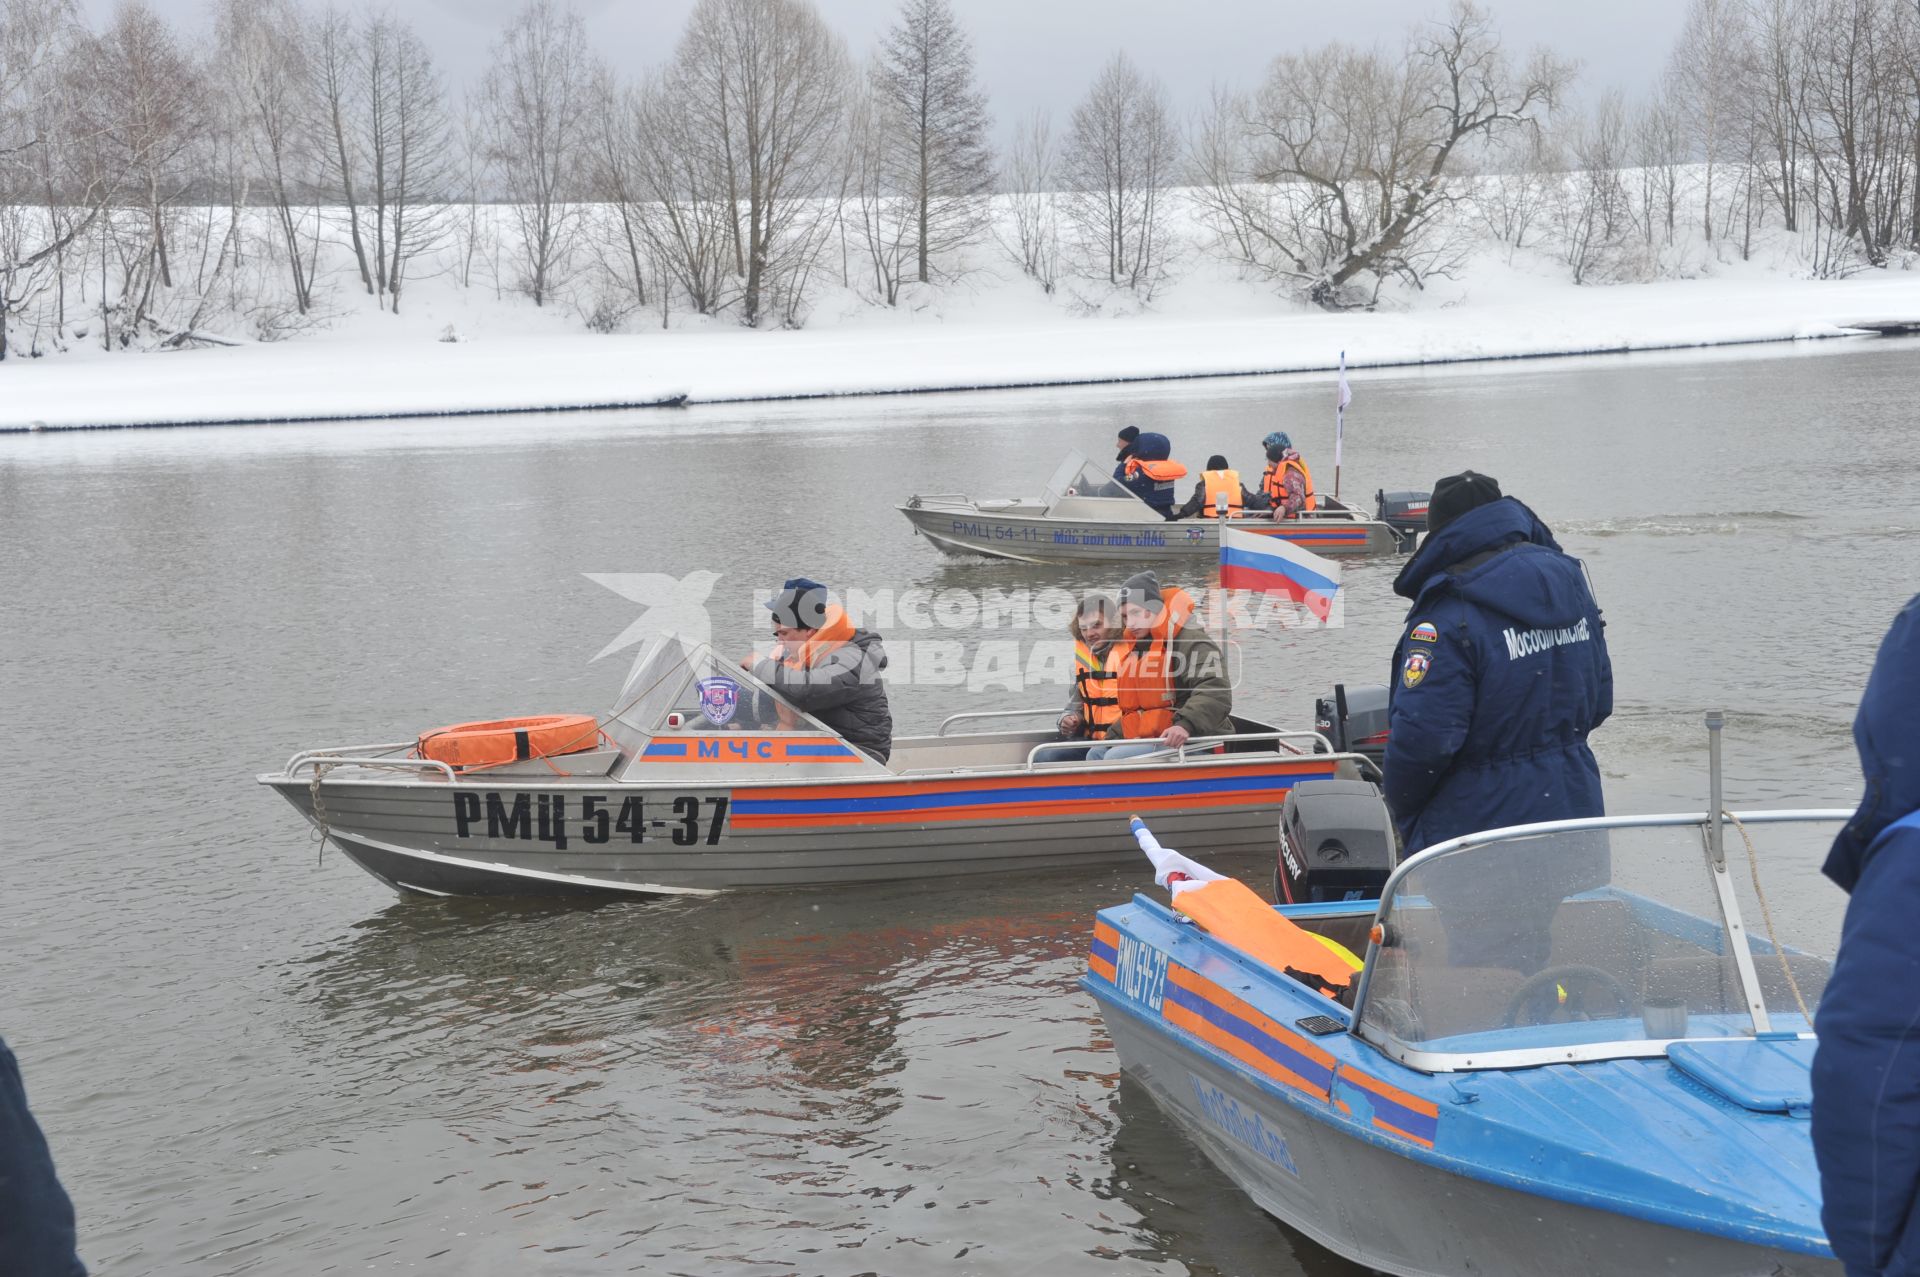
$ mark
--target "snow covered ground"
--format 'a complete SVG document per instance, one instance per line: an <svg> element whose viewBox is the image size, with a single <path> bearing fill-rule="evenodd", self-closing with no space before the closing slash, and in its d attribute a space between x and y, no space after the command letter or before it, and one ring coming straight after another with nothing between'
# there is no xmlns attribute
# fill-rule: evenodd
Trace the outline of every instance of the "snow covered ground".
<svg viewBox="0 0 1920 1277"><path fill-rule="evenodd" d="M381 313L336 282L331 325L292 340L222 349L107 354L81 340L62 356L0 363L0 430L177 424L538 410L646 404L683 394L696 402L1021 386L1312 370L1333 367L1343 349L1354 368L1581 353L1678 348L1839 336L1860 323L1920 320L1920 271L1874 271L1839 282L1803 279L1784 262L1706 262L1691 280L1596 287L1575 286L1549 265L1486 252L1464 274L1377 312L1333 315L1296 305L1216 262L1195 262L1144 311L1123 294L1090 301L1049 297L1016 271L983 269L895 310L876 306L844 291L824 294L802 331L749 331L727 322L674 316L675 326L603 335L587 332L575 312L430 278L412 286L402 315ZM439 340L450 326L461 340Z"/></svg>

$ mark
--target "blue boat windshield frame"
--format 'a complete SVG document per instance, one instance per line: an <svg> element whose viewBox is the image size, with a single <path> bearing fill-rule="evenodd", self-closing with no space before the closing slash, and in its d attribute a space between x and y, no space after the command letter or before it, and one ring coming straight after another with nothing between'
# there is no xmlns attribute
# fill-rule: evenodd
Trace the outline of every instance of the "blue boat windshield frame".
<svg viewBox="0 0 1920 1277"><path fill-rule="evenodd" d="M1661 1056L1674 1041L1810 1035L1811 1008L1800 985L1823 986L1827 964L1803 950L1750 933L1708 813L1553 821L1474 834L1420 852L1397 867L1382 890L1348 1031L1402 1064L1432 1073ZM1853 813L1840 808L1726 813L1722 823L1751 848L1754 825L1823 840ZM1794 1007L1784 1007L1782 987L1790 988Z"/></svg>

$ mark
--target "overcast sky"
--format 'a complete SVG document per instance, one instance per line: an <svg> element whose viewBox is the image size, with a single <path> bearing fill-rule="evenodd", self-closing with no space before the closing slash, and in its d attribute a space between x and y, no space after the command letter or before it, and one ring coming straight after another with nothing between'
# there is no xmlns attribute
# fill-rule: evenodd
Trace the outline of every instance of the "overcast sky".
<svg viewBox="0 0 1920 1277"><path fill-rule="evenodd" d="M1211 84L1252 85L1275 54L1333 40L1396 45L1409 25L1444 10L1446 0L954 0L956 10L973 36L979 72L1001 126L1037 107L1064 118L1104 61L1119 48L1165 81L1182 115L1205 104ZM1491 5L1509 47L1518 51L1542 42L1582 62L1581 95L1614 85L1635 93L1657 73L1681 25L1682 0L1613 0L1589 4L1560 0L1495 0ZM462 89L485 69L490 45L519 0L385 0L387 7L411 20L433 46L452 87ZM635 73L668 57L695 0L575 0L602 55L623 70ZM899 0L814 0L857 57L870 50L895 13ZM154 8L183 25L204 23L206 0L148 0ZM85 0L97 20L111 13L115 0Z"/></svg>

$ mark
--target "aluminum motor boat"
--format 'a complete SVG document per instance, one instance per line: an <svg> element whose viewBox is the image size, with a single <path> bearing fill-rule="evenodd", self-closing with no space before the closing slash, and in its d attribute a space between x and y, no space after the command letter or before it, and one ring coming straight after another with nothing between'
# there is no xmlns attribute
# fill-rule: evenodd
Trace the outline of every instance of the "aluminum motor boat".
<svg viewBox="0 0 1920 1277"><path fill-rule="evenodd" d="M962 494L918 494L899 507L916 531L943 552L958 556L976 555L1036 563L1122 563L1135 567L1163 560L1218 556L1220 520L1209 517L1170 521L1078 452L1068 454L1037 498L978 499ZM1425 523L1425 494L1380 494L1380 518L1322 493L1317 510L1278 522L1257 511L1227 522L1236 529L1284 540L1323 556L1390 554L1405 548Z"/></svg>
<svg viewBox="0 0 1920 1277"><path fill-rule="evenodd" d="M1000 714L955 714L933 735L898 739L883 765L704 645L664 642L643 661L629 687L641 689L616 714L587 719L581 749L472 766L433 758L422 740L304 751L258 781L280 793L356 864L398 890L431 894L673 894L1081 867L1125 861L1133 852L1121 818L1133 811L1155 812L1168 834L1220 852L1271 853L1279 805L1294 784L1374 775L1374 764L1361 754L1335 752L1322 735L1237 717L1230 736L1199 738L1153 757L1111 762L1042 762L1059 708L1022 712L1050 723L1043 729L976 730Z"/></svg>

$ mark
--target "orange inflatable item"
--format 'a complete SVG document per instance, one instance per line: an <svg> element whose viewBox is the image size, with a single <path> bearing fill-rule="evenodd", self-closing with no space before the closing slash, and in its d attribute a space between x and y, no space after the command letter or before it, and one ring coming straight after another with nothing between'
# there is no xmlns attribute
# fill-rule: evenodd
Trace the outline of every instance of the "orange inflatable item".
<svg viewBox="0 0 1920 1277"><path fill-rule="evenodd" d="M423 733L417 740L416 754L420 758L447 763L458 771L580 752L594 748L602 738L595 718L583 715L545 715L503 720L462 723Z"/></svg>
<svg viewBox="0 0 1920 1277"><path fill-rule="evenodd" d="M1352 955L1283 917L1249 887L1235 879L1223 879L1179 892L1173 899L1173 907L1193 920L1209 934L1271 967L1318 989L1327 996L1337 998L1349 988L1357 965Z"/></svg>

